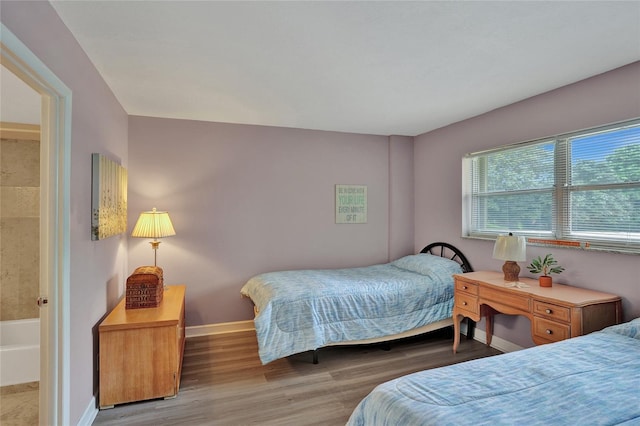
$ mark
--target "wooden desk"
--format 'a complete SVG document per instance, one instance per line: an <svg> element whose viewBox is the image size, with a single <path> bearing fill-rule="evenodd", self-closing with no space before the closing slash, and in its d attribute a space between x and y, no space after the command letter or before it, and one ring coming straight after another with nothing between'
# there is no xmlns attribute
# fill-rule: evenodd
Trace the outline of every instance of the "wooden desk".
<svg viewBox="0 0 640 426"><path fill-rule="evenodd" d="M491 345L493 322L493 316L498 313L527 316L531 323L531 337L536 344L550 343L589 333L622 322L621 298L616 295L554 283L552 287L540 287L537 280L520 278L519 282L525 284L527 288L507 287L510 283L504 281L502 272L480 271L454 275L455 285L453 317L454 321L454 337L453 352L457 350L460 338L460 322L465 316L478 322L482 317L486 317L486 344Z"/></svg>
<svg viewBox="0 0 640 426"><path fill-rule="evenodd" d="M179 388L185 338L184 305L186 285L168 286L164 291L163 300L157 308L126 309L124 298L103 321L99 327L99 343L100 409L111 408L116 404L162 397L166 398L176 396Z"/></svg>

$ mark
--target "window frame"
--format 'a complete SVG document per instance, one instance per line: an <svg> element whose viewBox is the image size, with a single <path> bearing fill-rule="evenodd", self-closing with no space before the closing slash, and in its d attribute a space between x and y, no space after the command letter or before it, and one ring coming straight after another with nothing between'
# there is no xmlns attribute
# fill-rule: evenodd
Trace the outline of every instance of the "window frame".
<svg viewBox="0 0 640 426"><path fill-rule="evenodd" d="M578 248L627 253L640 254L640 235L625 238L606 238L607 231L585 232L571 231L571 194L581 191L598 190L611 190L631 188L640 188L640 181L636 182L593 184L572 184L571 179L571 140L576 138L614 130L640 126L640 118L615 123L502 146L482 151L466 154L462 160L462 238L493 240L499 235L510 231L529 238L527 244ZM485 158L489 154L513 150L546 143L553 143L554 147L553 184L551 188L552 194L551 231L501 230L473 229L473 218L482 215L475 215L474 197L487 197L522 194L537 192L548 192L549 188L521 190L484 192L474 191L474 186L487 185L487 165L480 165L474 169L473 160L477 158Z"/></svg>

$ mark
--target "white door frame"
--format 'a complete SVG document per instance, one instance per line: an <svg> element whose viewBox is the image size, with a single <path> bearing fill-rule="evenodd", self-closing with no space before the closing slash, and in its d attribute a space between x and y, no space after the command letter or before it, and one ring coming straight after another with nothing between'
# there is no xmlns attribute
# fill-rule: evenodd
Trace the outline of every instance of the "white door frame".
<svg viewBox="0 0 640 426"><path fill-rule="evenodd" d="M71 90L4 25L0 23L0 60L2 64L42 96L41 131L40 192L40 296L49 301L40 311L41 331L40 404L39 425L70 425L70 223L70 164L71 130Z"/></svg>

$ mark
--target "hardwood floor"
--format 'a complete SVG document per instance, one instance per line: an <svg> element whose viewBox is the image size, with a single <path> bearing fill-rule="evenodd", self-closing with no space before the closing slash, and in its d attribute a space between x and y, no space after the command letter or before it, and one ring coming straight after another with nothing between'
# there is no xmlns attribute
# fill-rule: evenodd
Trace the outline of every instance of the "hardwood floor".
<svg viewBox="0 0 640 426"><path fill-rule="evenodd" d="M358 402L380 383L413 372L497 354L500 352L476 341L463 339L456 355L452 354L452 332L449 329L391 343L391 350L385 351L378 346L333 347L321 349L319 353L319 364L313 365L311 352L299 354L264 365L259 362L255 332L246 332L191 338L186 343L180 391L176 398L119 405L112 409L100 411L93 425L279 425L344 425Z"/></svg>

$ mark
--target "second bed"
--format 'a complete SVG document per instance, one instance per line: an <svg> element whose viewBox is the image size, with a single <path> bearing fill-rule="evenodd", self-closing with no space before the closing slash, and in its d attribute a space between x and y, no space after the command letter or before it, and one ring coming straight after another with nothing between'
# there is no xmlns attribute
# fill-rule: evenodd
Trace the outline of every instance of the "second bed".
<svg viewBox="0 0 640 426"><path fill-rule="evenodd" d="M255 276L243 286L240 293L253 301L256 315L254 320L258 341L260 358L263 364L294 354L337 344L355 344L380 342L419 334L452 325L453 274L472 271L471 266L465 256L455 247L446 243L434 243L425 247L420 254L406 256L389 263L357 268L322 270L306 270L271 272ZM314 363L317 362L317 351L314 355Z"/></svg>

